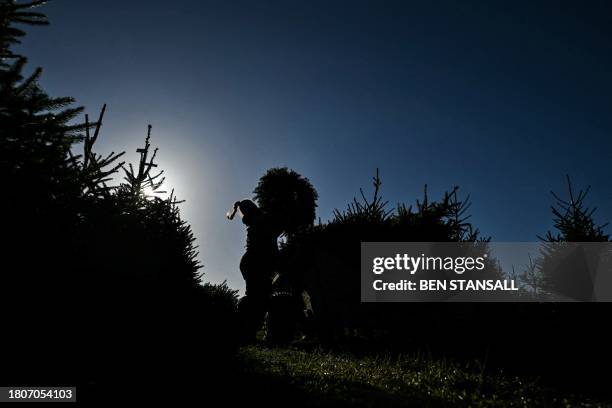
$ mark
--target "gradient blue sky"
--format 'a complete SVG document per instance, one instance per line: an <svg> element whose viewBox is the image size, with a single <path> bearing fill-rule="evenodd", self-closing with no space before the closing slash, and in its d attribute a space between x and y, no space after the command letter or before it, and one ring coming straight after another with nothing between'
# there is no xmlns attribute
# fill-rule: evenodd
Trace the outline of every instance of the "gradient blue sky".
<svg viewBox="0 0 612 408"><path fill-rule="evenodd" d="M589 202L599 207L597 221L612 220L612 20L612 3L604 1L575 2L501 1L464 2L354 1L121 1L55 0L44 8L53 25L30 29L21 49L30 59L30 67L44 67L43 87L54 96L74 96L94 118L104 102L109 105L98 147L99 153L126 150L134 162L149 123L153 125L152 143L160 147L158 164L167 171L168 183L184 199L183 214L196 233L207 280L218 282L227 279L232 287L243 288L238 266L245 239L242 223L225 221L224 214L236 199L249 197L259 177L271 166L288 166L309 177L320 193L318 216L329 220L335 207L344 207L361 187L369 187L376 166L381 170L384 196L392 203L419 199L426 182L434 199L456 184L472 196L473 223L496 241L531 241L551 227L549 190L564 191L565 173L570 173L576 186L593 185Z"/></svg>

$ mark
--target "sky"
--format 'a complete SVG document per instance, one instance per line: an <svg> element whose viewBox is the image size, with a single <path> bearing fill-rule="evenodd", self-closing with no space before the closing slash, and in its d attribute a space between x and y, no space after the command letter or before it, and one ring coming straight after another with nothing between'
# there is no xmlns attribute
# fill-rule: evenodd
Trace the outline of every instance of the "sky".
<svg viewBox="0 0 612 408"><path fill-rule="evenodd" d="M533 241L552 227L550 190L565 194L565 173L571 176L575 189L592 185L587 204L599 207L594 217L601 223L612 220L612 74L612 3L604 1L574 2L515 1L230 1L127 1L55 0L42 8L51 21L51 26L30 28L19 50L29 58L29 68L44 67L41 84L51 96L72 96L94 119L105 102L108 106L97 148L99 154L125 150L130 161L137 162L136 148L143 144L148 123L153 126L151 143L159 148L158 163L168 176L166 186L184 200L181 213L194 229L206 280L217 283L226 280L231 287L244 289L238 266L245 244L245 229L238 219L231 222L223 217L235 200L249 198L260 176L270 167L287 166L308 177L320 194L317 217L329 221L335 208L344 208L363 186L370 193L372 175L380 168L383 196L393 204L421 199L425 183L433 200L456 185L472 198L472 223L495 241Z"/></svg>

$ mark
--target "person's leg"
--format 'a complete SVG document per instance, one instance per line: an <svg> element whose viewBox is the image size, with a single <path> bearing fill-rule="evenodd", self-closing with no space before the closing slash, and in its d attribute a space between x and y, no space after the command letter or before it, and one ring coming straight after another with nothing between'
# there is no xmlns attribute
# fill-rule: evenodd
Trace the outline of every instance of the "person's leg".
<svg viewBox="0 0 612 408"><path fill-rule="evenodd" d="M243 311L245 317L244 322L244 329L250 339L255 339L256 334L261 328L263 324L268 307L271 290L271 283L265 274L257 274L256 278L252 278L247 281L246 302L243 306Z"/></svg>
<svg viewBox="0 0 612 408"><path fill-rule="evenodd" d="M238 331L241 343L248 344L255 341L256 330L255 332L250 328L252 324L251 325L252 318L250 317L252 306L251 298L246 295L240 299L238 303Z"/></svg>
<svg viewBox="0 0 612 408"><path fill-rule="evenodd" d="M270 300L272 292L272 283L270 278L268 274L266 274L260 283L260 287L258 287L258 299L257 306L255 310L255 319L260 330L264 322L267 313L269 309Z"/></svg>
<svg viewBox="0 0 612 408"><path fill-rule="evenodd" d="M263 324L267 310L271 293L271 280L270 275L253 257L245 256L241 263L241 271L246 283L246 288L245 295L239 302L238 309L240 320L242 339L246 343L255 341L257 332L260 330Z"/></svg>

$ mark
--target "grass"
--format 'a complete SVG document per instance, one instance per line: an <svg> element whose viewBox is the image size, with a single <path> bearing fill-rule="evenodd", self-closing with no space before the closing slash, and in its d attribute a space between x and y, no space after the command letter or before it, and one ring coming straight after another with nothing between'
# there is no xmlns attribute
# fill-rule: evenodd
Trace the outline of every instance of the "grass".
<svg viewBox="0 0 612 408"><path fill-rule="evenodd" d="M551 390L539 386L537 382L503 374L485 375L478 364L462 365L444 360L435 360L424 356L376 357L358 357L348 354L344 355L323 351L306 351L289 348L269 348L251 346L241 349L239 356L247 376L271 384L269 397L284 395L293 406L420 407L438 406L503 407L509 406L524 407L544 406L575 407L596 407L609 405L582 399L572 395L558 396Z"/></svg>

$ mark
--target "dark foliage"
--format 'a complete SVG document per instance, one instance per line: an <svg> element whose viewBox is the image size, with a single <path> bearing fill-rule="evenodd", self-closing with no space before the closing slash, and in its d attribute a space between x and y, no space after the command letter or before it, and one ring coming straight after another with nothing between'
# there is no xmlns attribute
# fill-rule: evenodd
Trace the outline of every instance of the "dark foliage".
<svg viewBox="0 0 612 408"><path fill-rule="evenodd" d="M289 238L282 248L281 272L290 280L297 293L306 291L310 298L314 314L317 334L323 342L354 341L376 342L380 345L382 341L401 343L422 336L424 341L431 338L412 330L420 324L426 327L432 318L441 327L446 326L450 331L470 319L469 305L451 306L443 304L407 305L363 304L360 299L360 243L380 241L419 242L484 241L468 221L469 201L459 199L457 187L445 194L440 201L430 201L426 189L423 199L417 201L414 207L401 204L391 210L379 192L382 184L377 170L373 180L373 194L370 200L362 190L360 199L355 198L344 211L336 210L330 222L303 229Z"/></svg>
<svg viewBox="0 0 612 408"><path fill-rule="evenodd" d="M609 241L610 236L603 231L608 224L597 225L593 218L596 208L590 208L586 207L584 201L588 194L590 186L585 190L580 190L576 196L574 192L569 175L567 175L568 191L568 199L561 198L553 192L551 193L556 202L551 208L553 215L554 227L557 231L556 235L549 230L545 237L541 239L547 242L604 242Z"/></svg>
<svg viewBox="0 0 612 408"><path fill-rule="evenodd" d="M489 369L501 368L517 373L542 376L545 383L561 384L577 389L602 390L602 378L585 374L587 367L599 358L598 366L605 367L609 356L602 341L606 338L601 332L602 308L595 310L596 304L572 310L553 304L496 303L445 303L365 304L360 302L360 269L359 260L360 242L371 241L487 242L469 222L466 214L470 201L459 199L457 187L437 201L429 200L426 189L423 198L413 207L400 204L392 211L380 193L381 181L377 172L373 180L374 191L371 200L361 191L361 200L356 199L343 211L336 210L334 220L303 230L291 237L282 247L283 262L281 272L288 276L297 292L306 291L309 295L314 315L314 334L319 341L334 348L356 350L360 352L387 350L396 352L421 351L452 358L478 358ZM537 276L540 260L532 260L532 283L538 286ZM499 268L492 267L492 275L480 278L504 278ZM586 222L586 231L597 231L590 222ZM588 333L599 332L597 342Z"/></svg>
<svg viewBox="0 0 612 408"><path fill-rule="evenodd" d="M73 121L84 109L73 105L73 98L52 98L38 84L40 68L27 78L22 74L27 59L11 52L9 47L25 34L15 24L46 25L45 16L30 10L43 2L23 3L3 0L0 4L0 41L2 56L0 71L0 181L3 191L0 207L6 240L3 250L3 266L0 272L0 296L5 319L12 321L11 335L6 337L4 346L13 351L3 362L3 382L13 384L73 384L81 386L81 397L104 397L107 385L141 385L202 380L202 376L192 377L190 370L203 367L211 375L231 354L235 346L232 335L237 294L225 285L202 284L194 237L190 227L180 216L179 203L171 193L167 198L145 196L144 188L159 192L163 180L161 173L152 174L156 152L150 153L150 126L136 171L119 160L123 153L102 156L92 150L100 135L105 106L96 123ZM117 186L111 185L120 168L125 172L125 181ZM80 142L83 154L74 153Z"/></svg>
<svg viewBox="0 0 612 408"><path fill-rule="evenodd" d="M479 231L472 226L468 221L470 217L466 214L471 205L469 196L463 200L459 199L458 193L459 187L454 187L451 192L446 192L440 201L430 201L427 191L427 185L424 189L424 195L422 200L416 200L415 206L399 203L396 208L388 209L388 201L383 200L380 191L382 184L378 169L372 181L374 190L372 200L368 199L361 188L360 191L361 199L354 198L344 211L336 209L334 213L334 218L328 225L341 226L348 228L352 226L363 226L367 229L374 230L378 228L384 229L384 237L391 233L392 240L431 242L473 242L479 240ZM386 240L383 236L373 237L377 240Z"/></svg>
<svg viewBox="0 0 612 408"><path fill-rule="evenodd" d="M20 43L20 39L25 36L25 32L19 28L14 26L13 23L18 23L32 26L37 25L48 25L49 23L45 15L41 13L34 11L35 8L46 3L46 0L40 0L23 3L18 3L14 0L2 0L0 3L0 55L2 59L0 66L4 68L7 67L5 59L10 59L23 58L22 56L13 53L10 47Z"/></svg>
<svg viewBox="0 0 612 408"><path fill-rule="evenodd" d="M540 258L538 260L538 272L544 292L555 296L568 296L578 299L591 300L593 284L584 261L584 254L576 252L571 255L567 254L567 246L562 243L571 242L609 242L610 236L603 231L608 224L597 225L593 216L597 208L586 208L585 201L591 186L584 190L580 190L577 195L574 193L569 174L567 178L568 190L568 198L564 199L551 192L556 202L551 208L556 235L549 230L545 236L540 238L543 242ZM564 265L573 264L575 273L565 268L558 268L557 263L562 256ZM590 256L597 256L595 253Z"/></svg>
<svg viewBox="0 0 612 408"><path fill-rule="evenodd" d="M257 186L254 191L255 198L260 209L265 213L277 216L285 227L285 233L289 235L296 233L299 229L311 226L315 219L316 202L318 198L318 194L308 179L300 175L293 170L284 167L270 169L261 177Z"/></svg>
<svg viewBox="0 0 612 408"><path fill-rule="evenodd" d="M605 380L597 374L607 369L612 362L609 350L607 327L601 323L609 319L610 311L609 303L549 303L538 305L525 305L526 317L522 325L532 333L536 333L540 341L531 345L527 354L540 364L542 375L548 376L572 387L581 387L601 391L606 389ZM555 202L551 209L555 231L548 231L544 237L538 237L543 241L540 255L532 261L522 275L523 281L534 291L539 291L555 298L566 296L587 301L591 299L593 286L589 269L584 262L584 253L572 250L568 242L607 242L610 236L604 230L607 224L598 225L593 218L595 208L588 208L585 203L590 187L575 194L569 177L567 175L568 198L563 198L552 192ZM590 258L595 259L603 254L589 253ZM560 261L564 268L556 268ZM534 371L537 366L531 364ZM591 247L596 250L601 247Z"/></svg>

